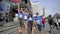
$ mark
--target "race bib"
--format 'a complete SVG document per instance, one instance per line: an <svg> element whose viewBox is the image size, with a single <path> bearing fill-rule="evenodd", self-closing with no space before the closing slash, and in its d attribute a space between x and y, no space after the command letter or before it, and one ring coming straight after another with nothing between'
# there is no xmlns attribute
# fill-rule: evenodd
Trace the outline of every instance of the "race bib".
<svg viewBox="0 0 60 34"><path fill-rule="evenodd" d="M39 20L36 21L37 23L38 24L41 26L42 26L42 22Z"/></svg>
<svg viewBox="0 0 60 34"><path fill-rule="evenodd" d="M31 16L29 19L30 20L32 20Z"/></svg>
<svg viewBox="0 0 60 34"><path fill-rule="evenodd" d="M22 18L22 15L20 15L20 18Z"/></svg>
<svg viewBox="0 0 60 34"><path fill-rule="evenodd" d="M36 24L40 24L40 20L35 21L38 23Z"/></svg>
<svg viewBox="0 0 60 34"><path fill-rule="evenodd" d="M24 19L27 19L27 16L24 16Z"/></svg>

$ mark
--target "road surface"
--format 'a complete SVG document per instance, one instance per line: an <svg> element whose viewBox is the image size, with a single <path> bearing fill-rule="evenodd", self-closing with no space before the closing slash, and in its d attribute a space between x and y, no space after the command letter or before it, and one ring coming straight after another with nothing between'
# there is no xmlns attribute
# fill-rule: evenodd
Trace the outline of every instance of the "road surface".
<svg viewBox="0 0 60 34"><path fill-rule="evenodd" d="M11 22L4 24L4 27L0 27L0 34L19 34L18 30L19 28L19 23L14 22ZM50 34L48 31L49 31L49 25L46 21L45 26L44 30L42 27L42 30L43 34ZM53 29L55 33L56 34L60 34L60 30L57 30L56 28ZM35 29L35 34L39 34L39 33L38 29ZM51 34L54 34L53 31ZM22 33L25 34L25 32Z"/></svg>

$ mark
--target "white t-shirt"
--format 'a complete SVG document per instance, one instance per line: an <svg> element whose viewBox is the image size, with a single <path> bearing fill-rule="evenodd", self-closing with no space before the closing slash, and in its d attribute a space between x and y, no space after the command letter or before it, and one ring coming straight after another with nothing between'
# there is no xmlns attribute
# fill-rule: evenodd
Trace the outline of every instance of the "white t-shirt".
<svg viewBox="0 0 60 34"><path fill-rule="evenodd" d="M57 25L59 25L58 22L59 21L55 18L54 20Z"/></svg>
<svg viewBox="0 0 60 34"><path fill-rule="evenodd" d="M32 20L31 16L30 18L29 16L29 20Z"/></svg>

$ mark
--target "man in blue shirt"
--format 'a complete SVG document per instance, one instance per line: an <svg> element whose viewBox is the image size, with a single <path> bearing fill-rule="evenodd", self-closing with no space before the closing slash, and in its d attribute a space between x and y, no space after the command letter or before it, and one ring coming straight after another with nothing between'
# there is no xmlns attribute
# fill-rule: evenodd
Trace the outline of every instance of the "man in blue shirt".
<svg viewBox="0 0 60 34"><path fill-rule="evenodd" d="M42 24L42 17L44 17L45 13L45 8L43 8L43 15L40 16L38 12L36 14L35 19L34 19L39 31L40 31L40 34L42 34L42 28L41 30ZM34 33L35 27L33 27L32 34Z"/></svg>

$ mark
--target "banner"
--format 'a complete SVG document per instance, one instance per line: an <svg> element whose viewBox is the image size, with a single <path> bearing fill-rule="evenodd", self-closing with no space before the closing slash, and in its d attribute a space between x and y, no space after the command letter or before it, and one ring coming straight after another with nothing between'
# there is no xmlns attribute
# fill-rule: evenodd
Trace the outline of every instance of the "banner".
<svg viewBox="0 0 60 34"><path fill-rule="evenodd" d="M10 0L13 2L17 2L15 3L22 2L22 0L21 0Z"/></svg>
<svg viewBox="0 0 60 34"><path fill-rule="evenodd" d="M19 2L19 0L10 0L13 2Z"/></svg>

